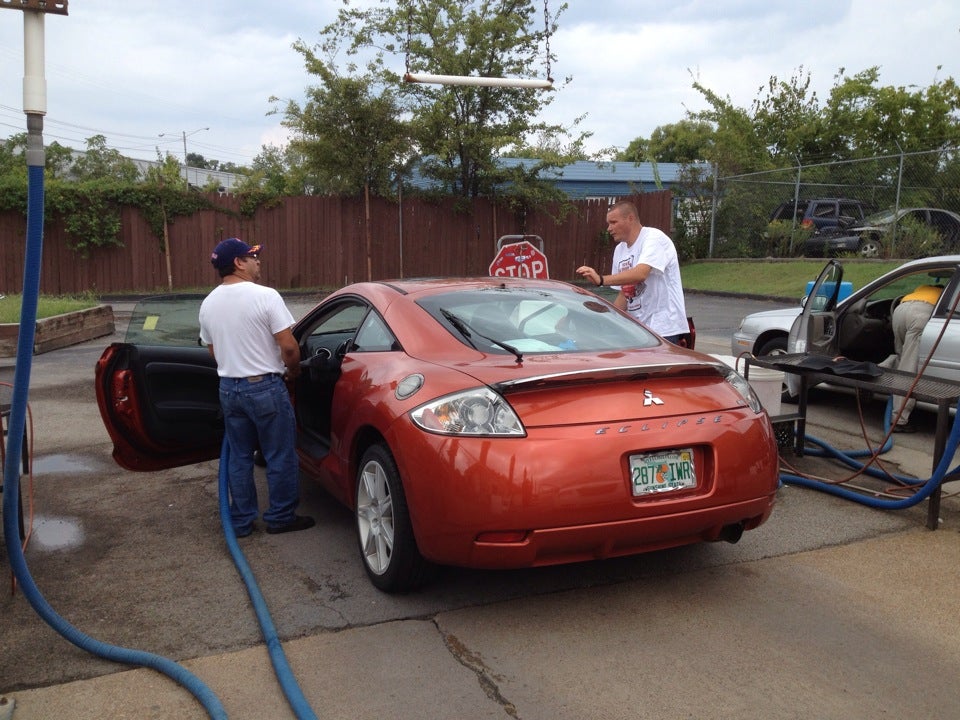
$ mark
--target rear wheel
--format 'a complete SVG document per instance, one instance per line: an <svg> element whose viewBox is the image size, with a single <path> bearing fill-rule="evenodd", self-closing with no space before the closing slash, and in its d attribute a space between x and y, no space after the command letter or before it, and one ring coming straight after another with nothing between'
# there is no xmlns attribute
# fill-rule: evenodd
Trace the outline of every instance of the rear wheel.
<svg viewBox="0 0 960 720"><path fill-rule="evenodd" d="M858 252L862 258L873 258L880 257L882 249L881 243L877 239L868 237L861 239L858 248Z"/></svg>
<svg viewBox="0 0 960 720"><path fill-rule="evenodd" d="M422 585L428 578L430 566L420 553L417 547L402 485L396 465L388 448L382 444L376 444L367 449L362 457L356 483L355 512L358 542L366 573L375 587L386 592L405 592Z"/></svg>

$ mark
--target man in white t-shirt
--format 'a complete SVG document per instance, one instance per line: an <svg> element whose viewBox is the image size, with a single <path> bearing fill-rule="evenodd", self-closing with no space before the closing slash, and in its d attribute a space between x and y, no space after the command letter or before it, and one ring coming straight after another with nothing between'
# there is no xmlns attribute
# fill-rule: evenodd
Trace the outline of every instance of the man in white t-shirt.
<svg viewBox="0 0 960 720"><path fill-rule="evenodd" d="M269 506L263 514L268 533L283 533L308 529L315 524L313 518L294 514L299 502L299 464L295 449L296 423L285 379L295 379L299 373L300 351L291 329L295 321L280 294L274 289L260 285L260 245L251 246L236 237L219 242L211 256L211 261L223 280L202 302L199 313L201 339L218 364L219 392L229 450L227 466L231 521L237 538L252 534L259 509L254 478L254 454L258 447L266 463Z"/></svg>
<svg viewBox="0 0 960 720"><path fill-rule="evenodd" d="M642 225L635 205L628 201L619 201L607 212L607 230L618 243L614 250L612 274L605 276L588 266L580 266L576 272L599 286L607 285L620 291L613 303L619 308L628 312L639 321L672 343L677 344L689 331L676 248L670 238L660 230Z"/></svg>

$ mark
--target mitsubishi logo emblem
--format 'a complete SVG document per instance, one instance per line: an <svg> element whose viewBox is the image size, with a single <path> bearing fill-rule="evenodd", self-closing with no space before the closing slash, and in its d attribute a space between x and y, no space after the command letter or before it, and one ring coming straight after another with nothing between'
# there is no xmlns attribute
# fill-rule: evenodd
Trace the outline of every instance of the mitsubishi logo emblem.
<svg viewBox="0 0 960 720"><path fill-rule="evenodd" d="M647 407L653 405L663 405L664 403L661 399L653 395L652 391L648 390L644 390L644 397L643 406Z"/></svg>

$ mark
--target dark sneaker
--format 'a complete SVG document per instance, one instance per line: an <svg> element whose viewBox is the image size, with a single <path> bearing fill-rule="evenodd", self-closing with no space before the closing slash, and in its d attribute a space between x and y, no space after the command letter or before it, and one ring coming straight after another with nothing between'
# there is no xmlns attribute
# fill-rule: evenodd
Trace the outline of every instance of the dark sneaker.
<svg viewBox="0 0 960 720"><path fill-rule="evenodd" d="M296 515L292 521L284 525L278 526L267 527L266 532L270 534L276 534L299 531L311 528L315 525L315 520L309 516L302 516Z"/></svg>
<svg viewBox="0 0 960 720"><path fill-rule="evenodd" d="M907 423L899 424L895 424L893 431L895 433L916 433L916 426L912 422L908 421Z"/></svg>
<svg viewBox="0 0 960 720"><path fill-rule="evenodd" d="M234 528L235 538L243 538L248 536L252 534L255 528L256 527L252 524L244 529L240 529Z"/></svg>

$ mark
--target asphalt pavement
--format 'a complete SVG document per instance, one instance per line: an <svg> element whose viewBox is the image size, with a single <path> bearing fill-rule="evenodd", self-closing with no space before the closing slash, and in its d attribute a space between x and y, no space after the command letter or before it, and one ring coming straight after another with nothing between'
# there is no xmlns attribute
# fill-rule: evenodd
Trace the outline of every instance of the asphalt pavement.
<svg viewBox="0 0 960 720"><path fill-rule="evenodd" d="M302 509L318 517L318 528L285 536L254 535L240 542L262 586L291 669L318 718L572 718L793 718L960 717L960 697L952 671L960 659L955 600L960 590L960 500L945 498L936 531L926 529L926 505L887 512L800 487L783 486L770 521L735 544L698 545L629 558L523 571L495 572L451 569L428 588L408 596L388 596L371 589L358 562L349 514L306 482ZM122 337L125 307L119 306L116 335L36 357L30 396L34 440L34 535L26 553L33 575L53 607L83 631L106 641L148 650L179 661L217 694L231 718L295 718L284 698L242 586L225 550L216 519L216 462L161 473L129 474L115 467L92 395L93 365L105 345ZM159 672L101 661L68 643L38 618L19 591L0 597L0 718L199 718L208 716L191 694ZM808 432L840 448L862 448L880 436L883 402L817 388L808 417ZM698 327L698 350L728 355L729 338L740 315L776 304L693 295L687 300ZM880 461L895 473L930 476L934 415L920 410L918 434L899 437ZM849 473L822 458L784 452L783 462L833 480ZM310 300L291 299L295 316ZM0 364L0 379L7 380L11 365ZM4 552L0 570L10 573Z"/></svg>

